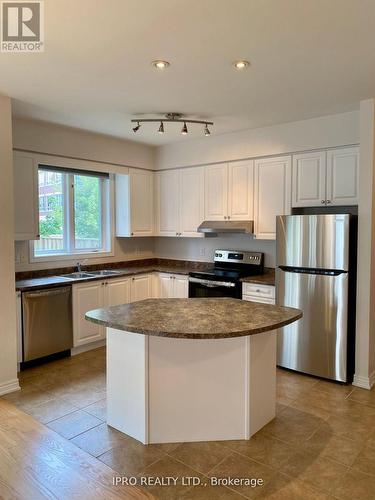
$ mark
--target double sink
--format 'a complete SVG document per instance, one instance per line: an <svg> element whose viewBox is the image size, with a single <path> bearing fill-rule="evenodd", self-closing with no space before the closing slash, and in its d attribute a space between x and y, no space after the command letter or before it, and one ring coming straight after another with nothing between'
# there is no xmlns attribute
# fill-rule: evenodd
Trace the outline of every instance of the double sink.
<svg viewBox="0 0 375 500"><path fill-rule="evenodd" d="M60 276L63 278L72 280L79 279L87 279L97 277L101 277L114 276L122 273L120 272L122 271L110 270L98 270L100 271L84 272L86 271L75 272L63 275Z"/></svg>

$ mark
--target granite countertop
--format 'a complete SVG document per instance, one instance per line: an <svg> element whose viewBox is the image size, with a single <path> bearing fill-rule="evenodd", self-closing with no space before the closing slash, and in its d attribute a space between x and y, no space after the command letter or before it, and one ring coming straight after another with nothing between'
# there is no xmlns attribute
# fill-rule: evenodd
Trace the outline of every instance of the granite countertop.
<svg viewBox="0 0 375 500"><path fill-rule="evenodd" d="M160 264L148 265L136 265L138 266L130 265L129 267L119 268L112 268L109 266L103 266L104 269L112 269L116 271L116 274L104 276L103 275L93 276L89 278L83 278L67 279L60 275L25 279L16 281L16 291L28 291L36 289L51 288L75 284L76 283L99 280L109 280L115 278L155 272L161 272L186 275L193 271L197 270L196 265L180 265L158 263ZM211 266L208 262L206 265L202 265L199 269L205 269ZM64 275L68 273L60 273Z"/></svg>
<svg viewBox="0 0 375 500"><path fill-rule="evenodd" d="M275 269L271 268L265 268L264 273L265 274L256 275L242 278L241 281L245 283L250 283L268 285L275 286Z"/></svg>
<svg viewBox="0 0 375 500"><path fill-rule="evenodd" d="M216 339L246 336L273 330L291 323L302 317L302 311L298 309L251 302L228 298L193 298L189 299L149 299L133 303L90 311L85 314L86 319L95 323L119 330L147 335L176 338L191 339Z"/></svg>
<svg viewBox="0 0 375 500"><path fill-rule="evenodd" d="M127 266L125 262L120 263L121 267L117 267L117 264L105 264L99 267L102 269L112 269L116 271L116 274L104 276L93 276L89 278L82 278L68 279L61 276L74 271L71 269L60 269L56 270L56 275L32 277L28 277L16 280L16 291L27 291L71 285L75 283L99 280L107 280L119 277L156 272L160 272L187 275L191 272L199 270L203 271L212 268L212 263L165 260L156 258L154 262L148 259L144 265L141 261L130 261ZM251 283L274 285L275 281L274 269L270 269L266 268L264 274L246 277L240 281ZM89 268L87 272L93 272ZM24 276L28 273L20 273ZM86 269L82 270L86 272Z"/></svg>

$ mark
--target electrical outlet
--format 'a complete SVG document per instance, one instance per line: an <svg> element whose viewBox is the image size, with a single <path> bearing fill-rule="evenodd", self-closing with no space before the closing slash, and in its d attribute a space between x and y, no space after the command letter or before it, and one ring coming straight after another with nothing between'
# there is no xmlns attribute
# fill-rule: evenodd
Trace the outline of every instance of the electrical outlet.
<svg viewBox="0 0 375 500"><path fill-rule="evenodd" d="M205 256L205 247L201 247L199 253L200 256Z"/></svg>

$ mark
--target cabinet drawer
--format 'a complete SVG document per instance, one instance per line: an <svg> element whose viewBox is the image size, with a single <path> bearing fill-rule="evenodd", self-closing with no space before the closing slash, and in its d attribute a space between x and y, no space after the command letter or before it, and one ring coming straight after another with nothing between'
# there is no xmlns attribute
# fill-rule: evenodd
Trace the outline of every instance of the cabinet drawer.
<svg viewBox="0 0 375 500"><path fill-rule="evenodd" d="M250 295L255 297L264 298L274 299L275 297L275 287L270 285L264 285L249 283L243 283L243 294L246 295Z"/></svg>
<svg viewBox="0 0 375 500"><path fill-rule="evenodd" d="M243 295L242 300L255 302L260 303L275 305L275 299L271 298L263 298L255 296L245 295Z"/></svg>

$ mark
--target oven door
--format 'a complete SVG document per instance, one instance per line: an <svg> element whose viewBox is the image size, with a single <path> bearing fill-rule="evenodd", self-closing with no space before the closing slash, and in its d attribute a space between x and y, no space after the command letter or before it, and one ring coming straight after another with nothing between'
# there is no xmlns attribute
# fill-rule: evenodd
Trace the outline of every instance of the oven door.
<svg viewBox="0 0 375 500"><path fill-rule="evenodd" d="M189 277L189 298L223 297L237 298L241 299L241 284L239 281L238 283L226 281L211 280L192 277Z"/></svg>

